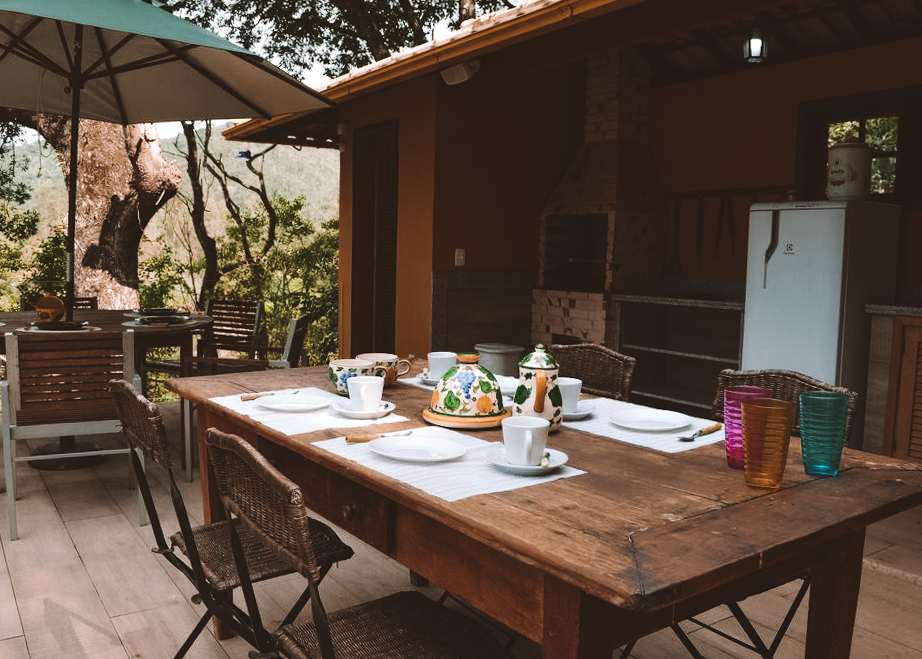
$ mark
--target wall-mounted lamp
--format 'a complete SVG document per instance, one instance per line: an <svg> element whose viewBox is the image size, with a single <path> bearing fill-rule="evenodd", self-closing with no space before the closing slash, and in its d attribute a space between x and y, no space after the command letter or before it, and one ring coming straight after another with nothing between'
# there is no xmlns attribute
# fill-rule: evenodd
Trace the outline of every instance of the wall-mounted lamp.
<svg viewBox="0 0 922 659"><path fill-rule="evenodd" d="M768 40L766 32L762 27L753 27L743 41L743 49L744 57L748 62L755 63L763 63L767 57L768 47Z"/></svg>
<svg viewBox="0 0 922 659"><path fill-rule="evenodd" d="M473 60L456 65L441 71L441 76L447 85L453 85L459 84L468 80L476 74L480 69L480 60Z"/></svg>

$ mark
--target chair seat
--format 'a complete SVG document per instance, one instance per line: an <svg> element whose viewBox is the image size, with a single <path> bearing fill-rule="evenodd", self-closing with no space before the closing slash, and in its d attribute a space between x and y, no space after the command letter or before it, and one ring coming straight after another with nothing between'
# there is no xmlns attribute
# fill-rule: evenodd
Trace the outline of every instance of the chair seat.
<svg viewBox="0 0 922 659"><path fill-rule="evenodd" d="M489 633L468 617L457 611L440 605L416 591L402 591L380 599L328 614L335 656L356 659L509 659L509 655ZM285 626L276 633L277 649L291 659L319 659L321 655L313 623Z"/></svg>
<svg viewBox="0 0 922 659"><path fill-rule="evenodd" d="M228 521L223 521L196 527L192 531L206 578L215 591L223 592L239 587L240 581L231 548ZM253 582L261 581L294 572L288 566L280 561L275 554L266 547L265 543L258 540L251 530L238 521L234 522L239 534ZM354 552L351 547L342 542L332 529L321 522L311 519L310 524L311 541L319 564L328 565L351 558ZM186 544L180 531L170 537L171 544L188 557Z"/></svg>

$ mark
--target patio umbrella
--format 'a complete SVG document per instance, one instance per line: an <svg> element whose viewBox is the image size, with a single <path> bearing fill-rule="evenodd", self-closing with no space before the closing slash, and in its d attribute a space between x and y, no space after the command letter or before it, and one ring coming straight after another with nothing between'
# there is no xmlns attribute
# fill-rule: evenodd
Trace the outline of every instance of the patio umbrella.
<svg viewBox="0 0 922 659"><path fill-rule="evenodd" d="M79 119L84 118L123 124L185 120L254 118L329 107L333 103L252 53L200 27L139 0L0 0L0 106L66 116L72 118L67 237L66 321L72 321L74 284L74 247Z"/></svg>

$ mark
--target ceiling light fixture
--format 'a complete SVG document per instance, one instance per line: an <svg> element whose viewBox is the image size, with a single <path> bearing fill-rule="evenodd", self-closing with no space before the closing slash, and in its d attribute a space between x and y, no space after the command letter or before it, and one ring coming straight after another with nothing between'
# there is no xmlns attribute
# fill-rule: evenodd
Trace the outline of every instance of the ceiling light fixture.
<svg viewBox="0 0 922 659"><path fill-rule="evenodd" d="M768 47L768 41L766 31L760 27L752 27L748 36L744 38L743 49L744 58L749 62L754 63L763 63L767 57Z"/></svg>

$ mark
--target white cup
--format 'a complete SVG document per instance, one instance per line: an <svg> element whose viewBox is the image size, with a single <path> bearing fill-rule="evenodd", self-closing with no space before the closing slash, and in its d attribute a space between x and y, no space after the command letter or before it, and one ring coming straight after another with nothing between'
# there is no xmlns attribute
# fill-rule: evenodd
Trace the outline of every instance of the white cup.
<svg viewBox="0 0 922 659"><path fill-rule="evenodd" d="M511 464L536 466L540 464L545 452L550 423L548 419L535 416L512 416L502 420L503 439L505 450L506 461Z"/></svg>
<svg viewBox="0 0 922 659"><path fill-rule="evenodd" d="M578 410L578 404L580 396L582 383L580 379L569 377L558 377L557 382L557 386L560 391L562 403L562 412L565 414L575 414Z"/></svg>
<svg viewBox="0 0 922 659"><path fill-rule="evenodd" d="M381 376L354 376L347 380L349 395L353 411L358 412L373 412L379 409L381 403L385 378Z"/></svg>
<svg viewBox="0 0 922 659"><path fill-rule="evenodd" d="M429 352L427 356L428 362L429 378L432 380L438 380L451 368L457 364L457 353L446 351L437 351L435 352Z"/></svg>

